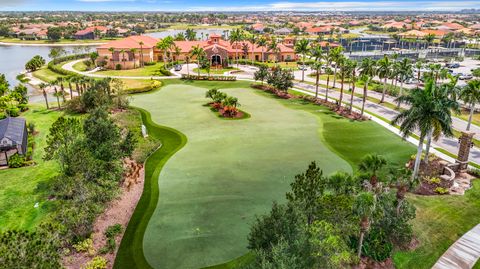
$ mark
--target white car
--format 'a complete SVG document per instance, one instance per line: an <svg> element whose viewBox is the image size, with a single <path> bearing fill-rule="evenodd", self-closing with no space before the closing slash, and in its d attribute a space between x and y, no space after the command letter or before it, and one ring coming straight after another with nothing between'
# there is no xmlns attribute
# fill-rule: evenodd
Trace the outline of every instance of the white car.
<svg viewBox="0 0 480 269"><path fill-rule="evenodd" d="M459 79L462 80L469 80L473 78L474 77L470 74L460 74Z"/></svg>

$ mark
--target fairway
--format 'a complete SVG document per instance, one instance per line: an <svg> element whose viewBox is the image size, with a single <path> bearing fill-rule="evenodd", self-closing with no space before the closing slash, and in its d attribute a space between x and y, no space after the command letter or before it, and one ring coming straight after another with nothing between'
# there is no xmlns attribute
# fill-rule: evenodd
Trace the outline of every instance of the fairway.
<svg viewBox="0 0 480 269"><path fill-rule="evenodd" d="M153 121L164 126L169 126L183 133L188 139L187 144L167 162L160 174L158 203L145 232L143 243L145 258L153 268L199 268L229 261L246 253L248 229L256 214L262 214L268 211L273 200L282 202L292 180L295 175L305 170L310 161L316 160L326 174L339 170L350 172L355 161L366 153L382 150L382 145L365 147L353 156L348 156L349 147L333 147L328 143L343 143L330 132L323 135L324 124L339 127L351 126L351 122L334 116L323 107L303 104L299 101L287 101L273 98L267 94L250 89L220 89L228 94L237 97L242 105L241 109L251 114L251 119L232 121L220 119L204 105L207 101L204 96L207 89L188 85L173 85L164 86L160 91L149 94L135 96L132 105L143 108L150 112ZM388 143L392 143L401 149L394 155L406 158L413 152L412 147L376 124L369 122L361 124L374 129L359 137L360 142L372 141L370 135L387 138Z"/></svg>

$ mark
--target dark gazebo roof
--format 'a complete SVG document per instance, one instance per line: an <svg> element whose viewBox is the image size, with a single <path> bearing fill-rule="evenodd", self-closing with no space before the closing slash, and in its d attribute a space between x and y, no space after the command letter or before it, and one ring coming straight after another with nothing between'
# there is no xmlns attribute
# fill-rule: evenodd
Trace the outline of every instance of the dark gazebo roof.
<svg viewBox="0 0 480 269"><path fill-rule="evenodd" d="M20 145L22 146L22 154L24 154L26 150L27 137L28 135L26 128L26 120L23 118L18 118L8 117L0 121L0 141L6 138L12 142L13 146Z"/></svg>

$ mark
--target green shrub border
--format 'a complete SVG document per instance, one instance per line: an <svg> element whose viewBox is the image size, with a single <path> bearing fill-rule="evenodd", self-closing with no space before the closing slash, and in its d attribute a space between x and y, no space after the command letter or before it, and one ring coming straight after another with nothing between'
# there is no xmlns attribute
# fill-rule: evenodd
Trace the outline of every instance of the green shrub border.
<svg viewBox="0 0 480 269"><path fill-rule="evenodd" d="M141 113L142 120L148 131L149 135L159 139L162 143L161 147L148 157L145 163L145 176L144 189L139 201L126 229L117 254L113 268L152 268L145 259L143 248L143 239L146 228L151 217L157 205L159 195L158 178L163 167L169 159L187 143L187 137L183 134L175 129L153 123L150 112L140 108L134 108Z"/></svg>
<svg viewBox="0 0 480 269"><path fill-rule="evenodd" d="M80 59L88 57L89 54L76 54L72 55L69 55L64 57L60 57L56 59L49 62L47 66L50 70L56 73L67 76L75 76L80 75L77 73L72 71L66 70L61 67L57 67L56 65L60 63L66 62L68 61Z"/></svg>

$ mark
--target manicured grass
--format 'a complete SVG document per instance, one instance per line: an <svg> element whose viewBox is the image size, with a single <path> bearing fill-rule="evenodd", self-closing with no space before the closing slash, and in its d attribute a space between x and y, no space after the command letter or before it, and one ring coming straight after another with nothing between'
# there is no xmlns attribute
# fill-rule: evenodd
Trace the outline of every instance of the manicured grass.
<svg viewBox="0 0 480 269"><path fill-rule="evenodd" d="M427 196L409 195L408 198L417 208L417 215L415 220L413 220L414 231L418 238L419 242L418 248L413 251L400 251L394 254L394 261L397 268L431 268L441 255L460 237L480 222L480 180L474 180L472 189L466 192L465 196Z"/></svg>
<svg viewBox="0 0 480 269"><path fill-rule="evenodd" d="M0 230L13 229L33 229L52 209L54 201L49 201L45 186L49 181L53 177L58 173L58 165L53 161L46 162L42 160L46 143L46 136L51 125L61 114L58 112L44 109L39 106L33 106L30 110L21 115L29 122L33 122L36 126L38 133L34 138L35 144L33 159L37 165L26 167L0 170ZM34 208L35 203L39 203L38 207Z"/></svg>
<svg viewBox="0 0 480 269"><path fill-rule="evenodd" d="M75 70L82 72L84 72L90 70L85 63L85 61L80 61L78 62L72 66ZM65 64L64 62L63 64Z"/></svg>
<svg viewBox="0 0 480 269"><path fill-rule="evenodd" d="M210 75L211 74L223 75L226 72L237 70L239 70L238 68L230 67L227 68L215 69L212 68L210 71ZM205 69L200 69L200 74L208 74L207 70ZM196 74L198 73L198 68L194 68L192 71Z"/></svg>
<svg viewBox="0 0 480 269"><path fill-rule="evenodd" d="M462 109L461 114L457 115L456 116L468 122L470 111L466 109ZM480 113L474 113L472 117L472 124L474 124L480 126Z"/></svg>
<svg viewBox="0 0 480 269"><path fill-rule="evenodd" d="M132 76L139 77L146 76L144 77L159 76L164 76L160 73L159 69L163 66L163 63L159 62L153 65L147 65L141 68L130 69L126 70L107 70L95 72L95 74L111 76Z"/></svg>
<svg viewBox="0 0 480 269"><path fill-rule="evenodd" d="M33 76L47 83L49 83L55 80L59 77L66 77L53 71L47 68L47 66L44 66L38 70L33 72Z"/></svg>
<svg viewBox="0 0 480 269"><path fill-rule="evenodd" d="M358 126L369 125L352 134L358 139L353 141L345 135L338 138L333 135L338 127L343 133L353 123L337 116L324 107L308 104L301 100L283 100L261 91L250 89L243 89L248 82L194 82L165 80L165 86L162 90L143 95L134 96L133 104L144 108L151 112L153 121L175 128L186 135L190 141L164 166L159 180L160 198L150 221L144 220L137 223L148 223L144 236L142 230L146 226L126 229L136 233L124 238L121 246L131 246L132 252L117 257L116 268L126 268L136 263L141 267L146 267L141 248L143 244L146 260L155 267L170 268L202 267L229 261L236 257L241 258L213 268L231 268L235 264L246 259L246 235L255 214L263 214L270 209L272 200L282 201L294 175L304 170L310 161L315 160L327 174L336 170L351 171L358 159L373 151L382 153L386 146L399 149L386 156L394 162L405 160L415 151L413 147L373 122L359 122ZM242 107L252 115L247 121L223 121L204 108L206 88L215 87L241 99ZM357 152L351 152L351 143L366 144ZM374 142L387 136L384 144ZM344 145L333 148L329 143L338 143ZM339 158L336 154L342 154L347 162ZM366 132L370 126L374 130ZM188 257L181 253L189 253Z"/></svg>

